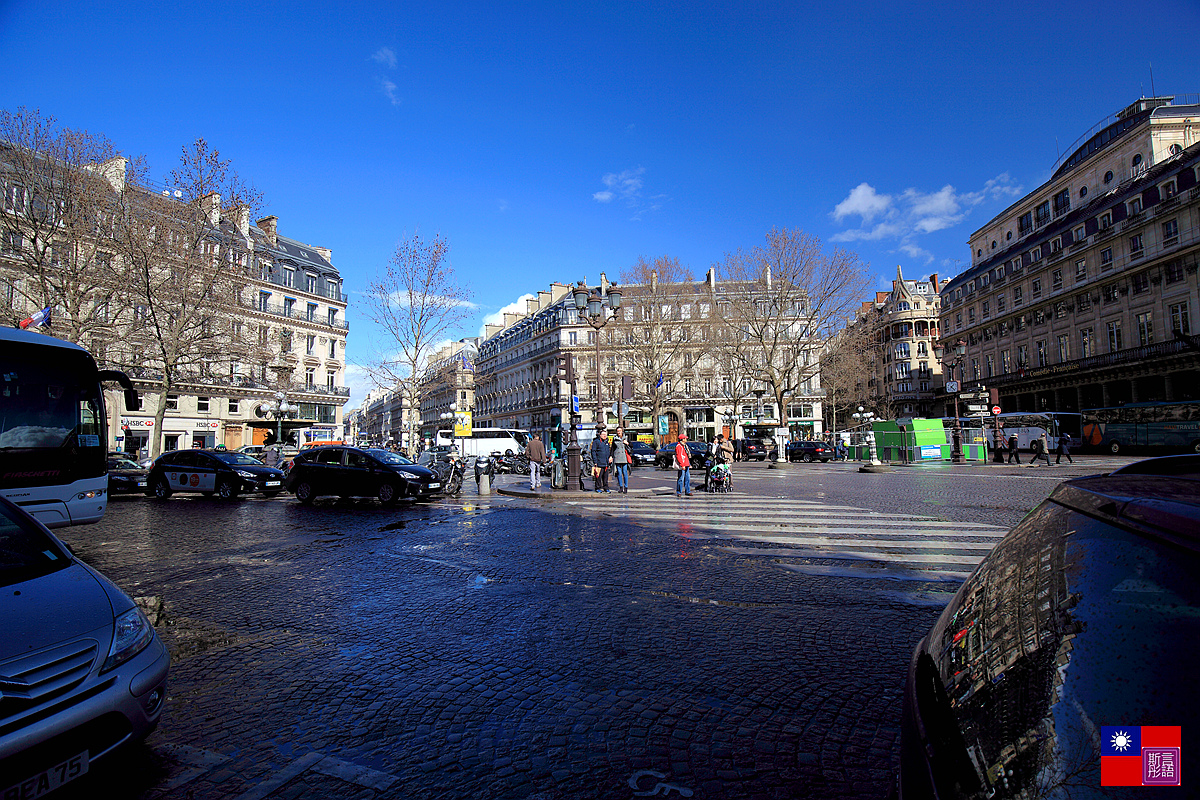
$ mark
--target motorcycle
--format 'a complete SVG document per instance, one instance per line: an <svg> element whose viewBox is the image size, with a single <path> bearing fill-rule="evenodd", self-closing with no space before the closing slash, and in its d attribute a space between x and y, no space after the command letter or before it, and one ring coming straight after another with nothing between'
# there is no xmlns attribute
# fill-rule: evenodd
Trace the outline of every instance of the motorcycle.
<svg viewBox="0 0 1200 800"><path fill-rule="evenodd" d="M466 468L465 463L461 457L451 456L447 458L430 463L429 468L438 476L443 488L442 493L448 495L458 495L461 491L463 479Z"/></svg>

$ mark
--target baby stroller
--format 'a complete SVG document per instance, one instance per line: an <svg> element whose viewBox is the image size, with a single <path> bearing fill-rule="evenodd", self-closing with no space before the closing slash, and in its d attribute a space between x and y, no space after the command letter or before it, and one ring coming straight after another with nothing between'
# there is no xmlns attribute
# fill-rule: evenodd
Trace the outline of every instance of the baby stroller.
<svg viewBox="0 0 1200 800"><path fill-rule="evenodd" d="M710 476L708 488L710 492L719 493L730 493L732 490L732 473L730 467L725 462L719 462L713 466Z"/></svg>

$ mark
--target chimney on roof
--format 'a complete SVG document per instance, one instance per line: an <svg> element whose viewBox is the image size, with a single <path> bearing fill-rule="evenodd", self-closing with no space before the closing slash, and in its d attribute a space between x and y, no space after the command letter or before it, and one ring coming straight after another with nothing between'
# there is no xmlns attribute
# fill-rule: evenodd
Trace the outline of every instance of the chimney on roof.
<svg viewBox="0 0 1200 800"><path fill-rule="evenodd" d="M602 271L600 274L600 294L603 296L607 294L609 284L605 273Z"/></svg>
<svg viewBox="0 0 1200 800"><path fill-rule="evenodd" d="M202 197L200 202L202 212L207 216L209 224L215 227L220 224L220 194L213 192Z"/></svg>
<svg viewBox="0 0 1200 800"><path fill-rule="evenodd" d="M243 204L236 207L234 210L235 219L238 230L243 238L249 238L249 222L250 210L247 205Z"/></svg>
<svg viewBox="0 0 1200 800"><path fill-rule="evenodd" d="M325 261L332 263L332 252L330 249L322 247L309 245L309 247L323 257Z"/></svg>
<svg viewBox="0 0 1200 800"><path fill-rule="evenodd" d="M650 283L651 287L651 294L655 294L657 290L658 279L658 275L656 270L651 270L651 279Z"/></svg>
<svg viewBox="0 0 1200 800"><path fill-rule="evenodd" d="M706 275L706 279L710 291L715 293L716 276L715 267L708 269Z"/></svg>
<svg viewBox="0 0 1200 800"><path fill-rule="evenodd" d="M271 245L277 245L277 225L278 219L276 215L271 215L258 220L256 224L261 230L265 232Z"/></svg>
<svg viewBox="0 0 1200 800"><path fill-rule="evenodd" d="M128 158L117 156L98 165L96 171L109 182L115 192L121 192L125 189Z"/></svg>

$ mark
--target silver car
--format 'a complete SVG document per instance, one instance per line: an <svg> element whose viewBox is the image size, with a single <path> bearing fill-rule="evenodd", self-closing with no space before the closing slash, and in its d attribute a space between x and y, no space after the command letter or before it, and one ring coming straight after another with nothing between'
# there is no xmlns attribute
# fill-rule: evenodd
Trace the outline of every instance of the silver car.
<svg viewBox="0 0 1200 800"><path fill-rule="evenodd" d="M69 549L31 516L7 500L0 498L0 649L0 797L38 797L86 774L91 764L126 742L143 739L156 728L164 705L169 656L153 627L131 599L103 576L73 556Z"/></svg>

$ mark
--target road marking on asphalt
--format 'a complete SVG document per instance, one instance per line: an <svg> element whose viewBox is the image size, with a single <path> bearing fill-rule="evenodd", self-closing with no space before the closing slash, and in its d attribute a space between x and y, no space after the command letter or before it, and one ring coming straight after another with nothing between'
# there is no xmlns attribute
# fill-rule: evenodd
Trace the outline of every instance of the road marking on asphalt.
<svg viewBox="0 0 1200 800"><path fill-rule="evenodd" d="M358 786L382 792L388 790L400 778L318 753L310 753L292 762L269 779L238 796L237 800L263 800L269 795L309 770L339 779Z"/></svg>

